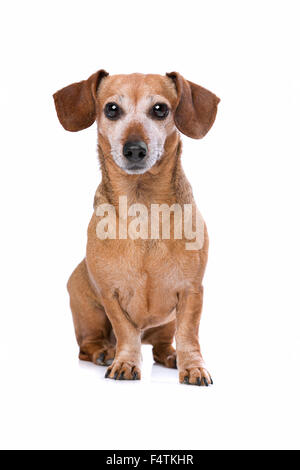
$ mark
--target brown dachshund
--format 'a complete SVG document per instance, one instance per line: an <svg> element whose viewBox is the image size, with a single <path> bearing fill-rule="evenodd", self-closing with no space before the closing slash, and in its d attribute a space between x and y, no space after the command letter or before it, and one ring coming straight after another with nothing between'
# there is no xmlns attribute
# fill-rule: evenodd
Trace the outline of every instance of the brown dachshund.
<svg viewBox="0 0 300 470"><path fill-rule="evenodd" d="M69 279L68 288L76 335L80 349L79 358L100 365L108 366L106 378L140 380L141 343L153 345L154 360L168 367L179 369L179 381L183 383L208 386L212 381L201 354L198 336L203 298L202 282L208 255L208 239L206 227L196 207L190 186L181 167L181 143L179 131L192 138L199 139L207 133L215 120L219 98L204 88L186 80L176 72L164 76L135 74L110 76L101 69L84 81L67 86L54 94L57 115L63 127L71 132L87 128L97 121L99 158L101 163L102 179L95 196L94 211L89 227L86 257L75 270ZM182 222L179 217L184 211L184 227L189 225L196 241L193 245L190 234L186 230L182 236ZM167 221L161 210L169 207L169 224L173 223L168 236ZM158 231L152 229L156 219L152 214L153 207L158 215ZM120 201L130 210L125 213ZM176 351L171 344L176 337Z"/></svg>

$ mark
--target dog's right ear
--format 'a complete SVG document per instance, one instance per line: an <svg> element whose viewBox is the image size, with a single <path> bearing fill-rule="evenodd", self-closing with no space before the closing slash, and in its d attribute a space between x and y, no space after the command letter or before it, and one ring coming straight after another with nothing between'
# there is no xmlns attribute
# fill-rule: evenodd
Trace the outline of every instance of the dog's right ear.
<svg viewBox="0 0 300 470"><path fill-rule="evenodd" d="M102 78L108 75L107 71L101 70L92 75L86 80L72 84L58 91L53 95L57 114L60 122L66 130L74 132L84 129L92 125L96 118L96 92Z"/></svg>

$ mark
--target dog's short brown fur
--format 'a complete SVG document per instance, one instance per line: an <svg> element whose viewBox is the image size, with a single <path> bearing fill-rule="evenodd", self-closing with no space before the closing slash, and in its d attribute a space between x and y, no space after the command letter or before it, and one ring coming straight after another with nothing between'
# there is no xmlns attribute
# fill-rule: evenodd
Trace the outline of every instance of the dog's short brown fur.
<svg viewBox="0 0 300 470"><path fill-rule="evenodd" d="M98 218L95 211L89 225L86 257L75 270L69 279L68 287L77 340L80 348L79 358L100 365L109 365L106 376L117 379L140 379L141 343L152 344L154 360L171 368L178 367L180 382L206 386L212 383L211 377L205 366L199 346L198 333L203 297L202 281L207 260L208 242L206 227L204 233L204 242L201 249L189 251L184 248L186 240L174 239L143 240L121 239L99 239L96 234ZM54 94L57 115L64 128L70 131L77 131L92 125L96 119L98 126L98 146L102 172L102 181L96 192L95 205L106 202L114 205L118 214L118 196L127 196L129 204L139 202L150 208L150 204L195 204L190 186L181 167L181 142L178 130L192 138L202 138L209 130L215 119L219 99L211 92L186 80L176 72L164 76L135 74L110 76L101 69L87 80L66 87ZM142 174L128 174L112 157L111 135L119 128L104 116L103 107L112 98L122 100L129 100L133 117L124 128L117 144L122 146L129 137L139 138L151 147L151 140L141 119L135 119L135 113L139 103L149 98L149 103L159 99L167 101L170 107L170 116L162 129L159 122L154 129L159 137L161 131L165 136L162 155L149 170ZM176 352L171 344L176 335Z"/></svg>

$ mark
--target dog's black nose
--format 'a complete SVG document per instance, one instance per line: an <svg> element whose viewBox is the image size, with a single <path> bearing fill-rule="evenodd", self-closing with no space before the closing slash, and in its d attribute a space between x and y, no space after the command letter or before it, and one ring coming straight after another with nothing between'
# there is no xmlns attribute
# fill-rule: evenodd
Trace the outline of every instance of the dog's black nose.
<svg viewBox="0 0 300 470"><path fill-rule="evenodd" d="M123 149L123 153L124 155L129 161L134 162L138 162L145 158L147 154L148 148L147 150L147 145L142 141L127 141L124 146Z"/></svg>

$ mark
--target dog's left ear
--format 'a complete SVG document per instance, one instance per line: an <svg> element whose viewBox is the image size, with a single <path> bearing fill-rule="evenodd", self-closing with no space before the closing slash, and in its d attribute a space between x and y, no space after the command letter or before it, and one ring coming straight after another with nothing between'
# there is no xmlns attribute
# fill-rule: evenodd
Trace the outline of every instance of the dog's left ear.
<svg viewBox="0 0 300 470"><path fill-rule="evenodd" d="M174 119L177 127L182 133L192 138L199 139L205 136L214 123L217 111L217 106L220 101L218 97L208 90L200 86L186 80L177 72L174 72L165 74L175 82L177 93L177 101Z"/></svg>
<svg viewBox="0 0 300 470"><path fill-rule="evenodd" d="M108 75L107 71L101 70L92 75L86 80L72 84L58 91L53 95L57 114L60 122L66 130L74 132L84 129L92 125L96 118L96 92L102 78Z"/></svg>

